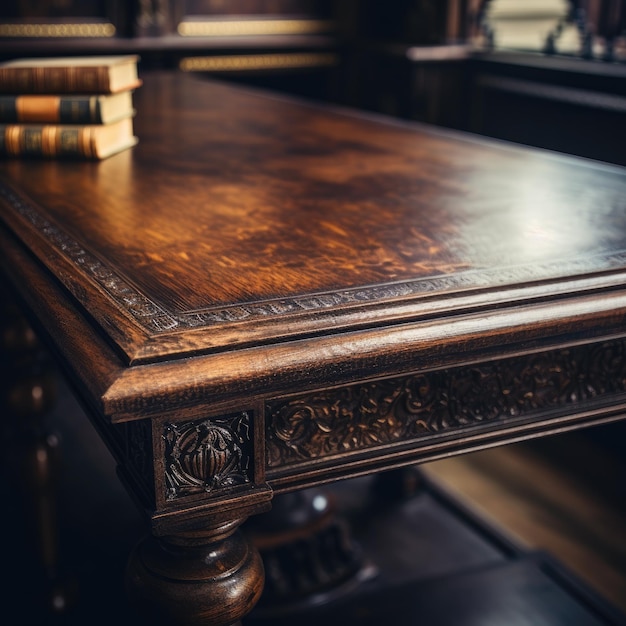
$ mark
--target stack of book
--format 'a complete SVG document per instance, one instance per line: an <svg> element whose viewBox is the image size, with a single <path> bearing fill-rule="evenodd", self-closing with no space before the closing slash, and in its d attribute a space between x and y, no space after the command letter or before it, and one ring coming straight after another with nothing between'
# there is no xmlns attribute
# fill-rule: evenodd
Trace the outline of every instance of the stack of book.
<svg viewBox="0 0 626 626"><path fill-rule="evenodd" d="M36 157L102 159L137 144L133 131L133 91L141 85L137 69L138 58L134 55L44 59L20 59L0 64L0 155L14 157Z"/></svg>

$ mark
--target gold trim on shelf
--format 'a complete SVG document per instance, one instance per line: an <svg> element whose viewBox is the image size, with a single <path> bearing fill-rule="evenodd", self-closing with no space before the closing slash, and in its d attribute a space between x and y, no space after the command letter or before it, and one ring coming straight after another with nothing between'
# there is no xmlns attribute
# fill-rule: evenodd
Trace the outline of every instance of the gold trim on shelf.
<svg viewBox="0 0 626 626"><path fill-rule="evenodd" d="M116 33L116 29L114 25L110 23L66 23L58 24L45 23L37 24L29 23L27 24L15 23L9 24L0 24L0 37L39 37L43 38L64 37L113 37Z"/></svg>
<svg viewBox="0 0 626 626"><path fill-rule="evenodd" d="M288 53L284 54L245 55L227 56L199 57L190 57L182 59L179 66L182 71L191 72L234 71L240 71L328 66L336 64L337 56L333 54L323 53Z"/></svg>
<svg viewBox="0 0 626 626"><path fill-rule="evenodd" d="M248 20L197 20L182 21L177 28L178 34L184 37L212 37L235 36L284 35L292 35L313 34L327 32L333 29L334 23L330 21L305 19L285 19L275 20L271 19L263 20L252 19Z"/></svg>

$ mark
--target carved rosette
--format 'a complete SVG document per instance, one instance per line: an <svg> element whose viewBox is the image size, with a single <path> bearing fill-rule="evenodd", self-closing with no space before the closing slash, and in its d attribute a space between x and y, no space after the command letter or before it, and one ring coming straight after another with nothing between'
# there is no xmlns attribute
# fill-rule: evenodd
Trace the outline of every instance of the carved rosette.
<svg viewBox="0 0 626 626"><path fill-rule="evenodd" d="M182 497L211 493L249 483L252 479L252 448L250 416L246 411L238 414L219 418L201 420L179 424L165 424L163 436L165 445L165 479L166 497L169 501Z"/></svg>
<svg viewBox="0 0 626 626"><path fill-rule="evenodd" d="M626 392L626 340L618 340L479 364L360 384L338 389L294 397L268 404L266 410L268 467L274 468L314 459L437 435L486 423L495 425L518 418L524 418L550 410L556 410L593 399Z"/></svg>

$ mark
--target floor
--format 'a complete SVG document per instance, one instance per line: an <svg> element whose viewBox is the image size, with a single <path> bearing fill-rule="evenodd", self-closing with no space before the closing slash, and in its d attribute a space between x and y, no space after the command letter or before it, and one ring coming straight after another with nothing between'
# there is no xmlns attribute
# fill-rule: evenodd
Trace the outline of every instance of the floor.
<svg viewBox="0 0 626 626"><path fill-rule="evenodd" d="M616 424L488 450L447 459L423 466L424 471L442 487L473 508L480 516L506 530L508 534L528 547L546 549L599 593L626 613L626 424Z"/></svg>

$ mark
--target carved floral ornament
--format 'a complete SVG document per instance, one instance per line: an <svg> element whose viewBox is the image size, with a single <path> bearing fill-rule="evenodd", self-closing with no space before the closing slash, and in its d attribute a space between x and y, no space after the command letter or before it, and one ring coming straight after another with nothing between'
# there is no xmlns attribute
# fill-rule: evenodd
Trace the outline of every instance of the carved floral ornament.
<svg viewBox="0 0 626 626"><path fill-rule="evenodd" d="M164 428L163 438L165 443L165 477L166 497L169 501L181 497L213 492L251 482L251 452L250 419L248 414L244 412L223 418L201 420L179 424L167 424Z"/></svg>
<svg viewBox="0 0 626 626"><path fill-rule="evenodd" d="M494 425L551 409L557 409L603 396L626 391L626 339L490 362L469 367L460 367L356 385L339 389L300 396L270 404L267 408L267 461L270 469L342 453L368 449L397 442L415 440L486 423Z"/></svg>

